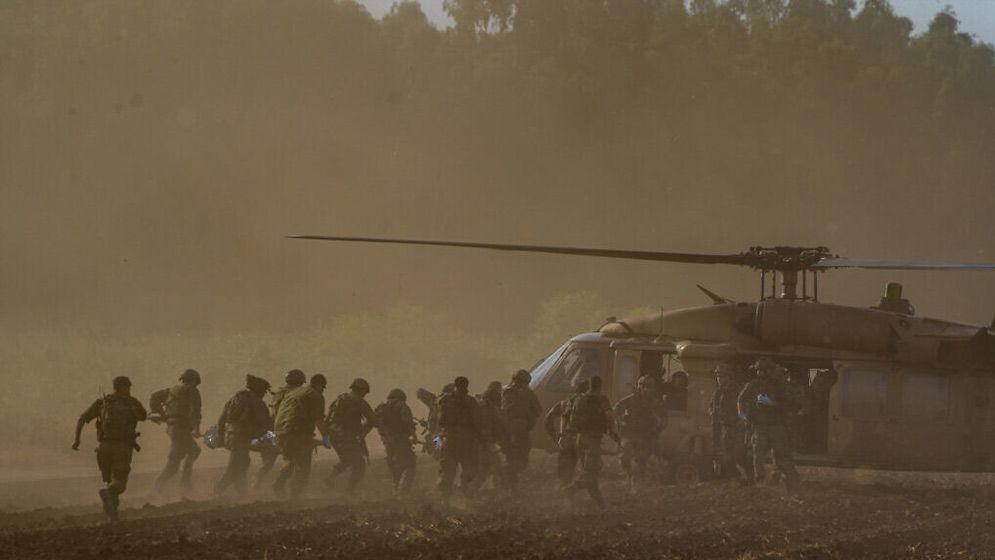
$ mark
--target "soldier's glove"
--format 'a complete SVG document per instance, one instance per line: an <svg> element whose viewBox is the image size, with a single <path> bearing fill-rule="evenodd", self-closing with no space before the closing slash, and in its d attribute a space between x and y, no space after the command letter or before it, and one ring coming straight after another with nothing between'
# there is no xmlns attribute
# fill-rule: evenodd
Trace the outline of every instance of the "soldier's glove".
<svg viewBox="0 0 995 560"><path fill-rule="evenodd" d="M331 437L328 435L324 435L322 441L323 445L326 449L330 449L332 448Z"/></svg>

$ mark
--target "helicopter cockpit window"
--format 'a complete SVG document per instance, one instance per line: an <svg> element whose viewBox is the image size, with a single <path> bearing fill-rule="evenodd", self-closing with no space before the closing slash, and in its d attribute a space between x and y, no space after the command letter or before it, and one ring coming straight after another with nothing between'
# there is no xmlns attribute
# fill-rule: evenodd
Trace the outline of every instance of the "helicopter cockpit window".
<svg viewBox="0 0 995 560"><path fill-rule="evenodd" d="M936 375L913 373L904 373L902 383L902 414L904 418L928 421L938 421L946 419L948 410L949 398L949 384L946 378Z"/></svg>
<svg viewBox="0 0 995 560"><path fill-rule="evenodd" d="M604 377L607 355L607 348L584 347L570 349L551 373L546 389L552 392L572 392L576 383L590 378L596 375Z"/></svg>
<svg viewBox="0 0 995 560"><path fill-rule="evenodd" d="M856 371L852 370L845 373L842 388L843 392L842 399L843 415L856 418L872 418L885 417L887 410L887 400L888 372L880 371Z"/></svg>

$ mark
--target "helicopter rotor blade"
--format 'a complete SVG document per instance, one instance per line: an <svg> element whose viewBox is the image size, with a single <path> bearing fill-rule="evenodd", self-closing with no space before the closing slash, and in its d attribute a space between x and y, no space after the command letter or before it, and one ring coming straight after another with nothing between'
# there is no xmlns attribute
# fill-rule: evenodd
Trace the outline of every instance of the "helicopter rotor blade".
<svg viewBox="0 0 995 560"><path fill-rule="evenodd" d="M945 263L914 261L899 261L865 260L842 258L825 258L812 265L811 269L852 268L890 270L913 270L936 271L968 271L995 270L995 264L977 263Z"/></svg>
<svg viewBox="0 0 995 560"><path fill-rule="evenodd" d="M714 254L680 253L567 247L466 242L356 237L309 235L291 235L286 237L292 239L373 243L418 245L489 249L493 250L538 253L587 256L650 261L701 264L727 264L748 266L752 265L743 254L719 255Z"/></svg>

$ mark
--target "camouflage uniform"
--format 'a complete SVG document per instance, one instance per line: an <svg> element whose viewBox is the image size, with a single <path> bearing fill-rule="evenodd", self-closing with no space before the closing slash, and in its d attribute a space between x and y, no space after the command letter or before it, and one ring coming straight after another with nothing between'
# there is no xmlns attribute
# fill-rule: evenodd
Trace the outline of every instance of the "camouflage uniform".
<svg viewBox="0 0 995 560"><path fill-rule="evenodd" d="M712 421L713 449L720 466L720 474L724 477L730 477L751 480L753 469L747 459L747 451L745 441L745 426L737 411L737 400L739 389L732 376L725 385L716 387L710 402L709 411Z"/></svg>
<svg viewBox="0 0 995 560"><path fill-rule="evenodd" d="M272 421L265 403L262 398L268 388L268 383L261 379L250 376L246 383L249 387L238 392L226 403L217 424L219 432L223 434L223 444L229 452L229 459L226 470L216 484L215 491L218 495L230 486L234 486L238 492L244 493L246 489L246 478L250 464L250 446L253 439L260 437L270 428Z"/></svg>
<svg viewBox="0 0 995 560"><path fill-rule="evenodd" d="M480 422L478 406L475 399L468 394L465 385L458 384L453 392L443 394L438 400L438 422L442 440L440 452L440 474L438 486L444 504L449 502L457 471L460 470L460 488L466 495L472 491L472 483L477 474L481 439L479 427Z"/></svg>
<svg viewBox="0 0 995 560"><path fill-rule="evenodd" d="M363 397L369 389L367 383L362 393L350 392L339 395L330 406L325 420L333 446L339 458L339 462L334 466L326 484L331 488L334 484L334 479L345 471L350 470L348 485L349 491L353 491L364 476L368 454L365 438L374 425L373 410ZM354 391L360 380L356 380L353 384Z"/></svg>
<svg viewBox="0 0 995 560"><path fill-rule="evenodd" d="M582 472L575 482L568 486L566 490L586 489L594 500L600 505L604 504L599 487L599 475L602 468L601 447L603 436L607 433L612 433L616 438L612 426L612 408L609 399L598 391L594 391L592 382L592 390L586 393L574 396L570 402L567 415L568 429L575 434L575 445Z"/></svg>
<svg viewBox="0 0 995 560"><path fill-rule="evenodd" d="M169 395L166 402L165 417L170 444L166 465L156 480L156 488L160 489L179 472L181 472L181 485L187 489L191 486L193 465L200 455L201 450L194 438L194 433L199 431L202 414L202 404L200 392L196 385L188 384L179 384L169 389Z"/></svg>
<svg viewBox="0 0 995 560"><path fill-rule="evenodd" d="M570 425L561 421L566 416L572 397L562 400L549 409L544 419L545 430L555 444L558 444L557 467L557 475L562 489L573 482L578 461L576 446L576 433L560 433L559 424Z"/></svg>
<svg viewBox="0 0 995 560"><path fill-rule="evenodd" d="M757 481L762 481L766 478L765 465L767 458L773 456L774 468L783 475L789 491L795 488L800 478L794 466L786 421L786 415L791 408L790 400L786 386L783 380L776 378L776 372L761 374L745 386L738 398L738 411L746 416L753 429L752 443L753 447L754 476Z"/></svg>
<svg viewBox="0 0 995 560"><path fill-rule="evenodd" d="M78 419L81 424L86 424L96 419L98 446L96 450L97 464L114 505L115 514L111 516L116 519L116 509L119 495L125 492L130 474L132 457L136 446L136 430L137 422L146 420L147 411L138 400L130 396L112 394L93 402ZM121 425L113 429L106 429L102 424L105 406L120 406L128 408L130 413ZM104 499L104 490L100 495Z"/></svg>
<svg viewBox="0 0 995 560"><path fill-rule="evenodd" d="M280 454L277 448L266 448L259 451L261 460L261 464L259 469L256 474L254 485L256 489L261 488L262 484L266 477L273 469L276 461ZM275 417L279 408L280 403L288 392L298 389L301 385L286 385L272 392L270 408L271 410L271 423L268 429L272 430L272 421Z"/></svg>
<svg viewBox="0 0 995 560"><path fill-rule="evenodd" d="M614 416L619 428L621 440L621 465L627 476L630 491L635 491L636 480L644 475L649 459L655 452L660 433L666 423L666 413L654 395L655 388L648 378L640 378L637 387L637 392L619 401L614 408Z"/></svg>
<svg viewBox="0 0 995 560"><path fill-rule="evenodd" d="M384 446L387 464L392 476L393 489L395 493L407 493L413 484L416 466L416 459L412 446L415 439L415 424L410 407L406 403L406 395L399 389L393 389L386 400L374 410L375 424Z"/></svg>
<svg viewBox="0 0 995 560"><path fill-rule="evenodd" d="M500 450L505 449L508 444L509 436L507 423L501 407L501 392L499 384L496 390L490 389L478 398L480 423L480 454L478 475L473 486L478 489L484 485L488 478L493 478L495 487L499 485L501 476L505 471L505 466Z"/></svg>
<svg viewBox="0 0 995 560"><path fill-rule="evenodd" d="M513 490L517 485L518 475L528 467L529 454L532 446L530 436L531 432L537 420L542 414L542 408L536 396L530 388L529 383L531 379L528 373L522 370L515 374L512 383L505 388L502 397L502 409L507 420L509 433L509 441L506 448L507 464L507 483Z"/></svg>
<svg viewBox="0 0 995 560"><path fill-rule="evenodd" d="M283 494L289 481L291 498L299 496L308 484L314 447L314 433L315 423L324 419L325 400L320 390L312 385L306 385L286 394L280 406L274 422L274 431L277 437L277 444L284 462L273 487L277 494Z"/></svg>

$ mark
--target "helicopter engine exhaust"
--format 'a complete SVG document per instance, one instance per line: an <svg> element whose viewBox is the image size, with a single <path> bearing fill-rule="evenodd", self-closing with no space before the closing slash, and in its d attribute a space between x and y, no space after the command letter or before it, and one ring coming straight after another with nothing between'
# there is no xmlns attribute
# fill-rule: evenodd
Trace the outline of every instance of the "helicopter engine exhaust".
<svg viewBox="0 0 995 560"><path fill-rule="evenodd" d="M883 355L895 354L895 345L892 317L885 313L868 315L867 310L829 304L811 305L805 302L786 300L767 300L757 304L754 333L761 342L768 345L787 345L808 346Z"/></svg>

